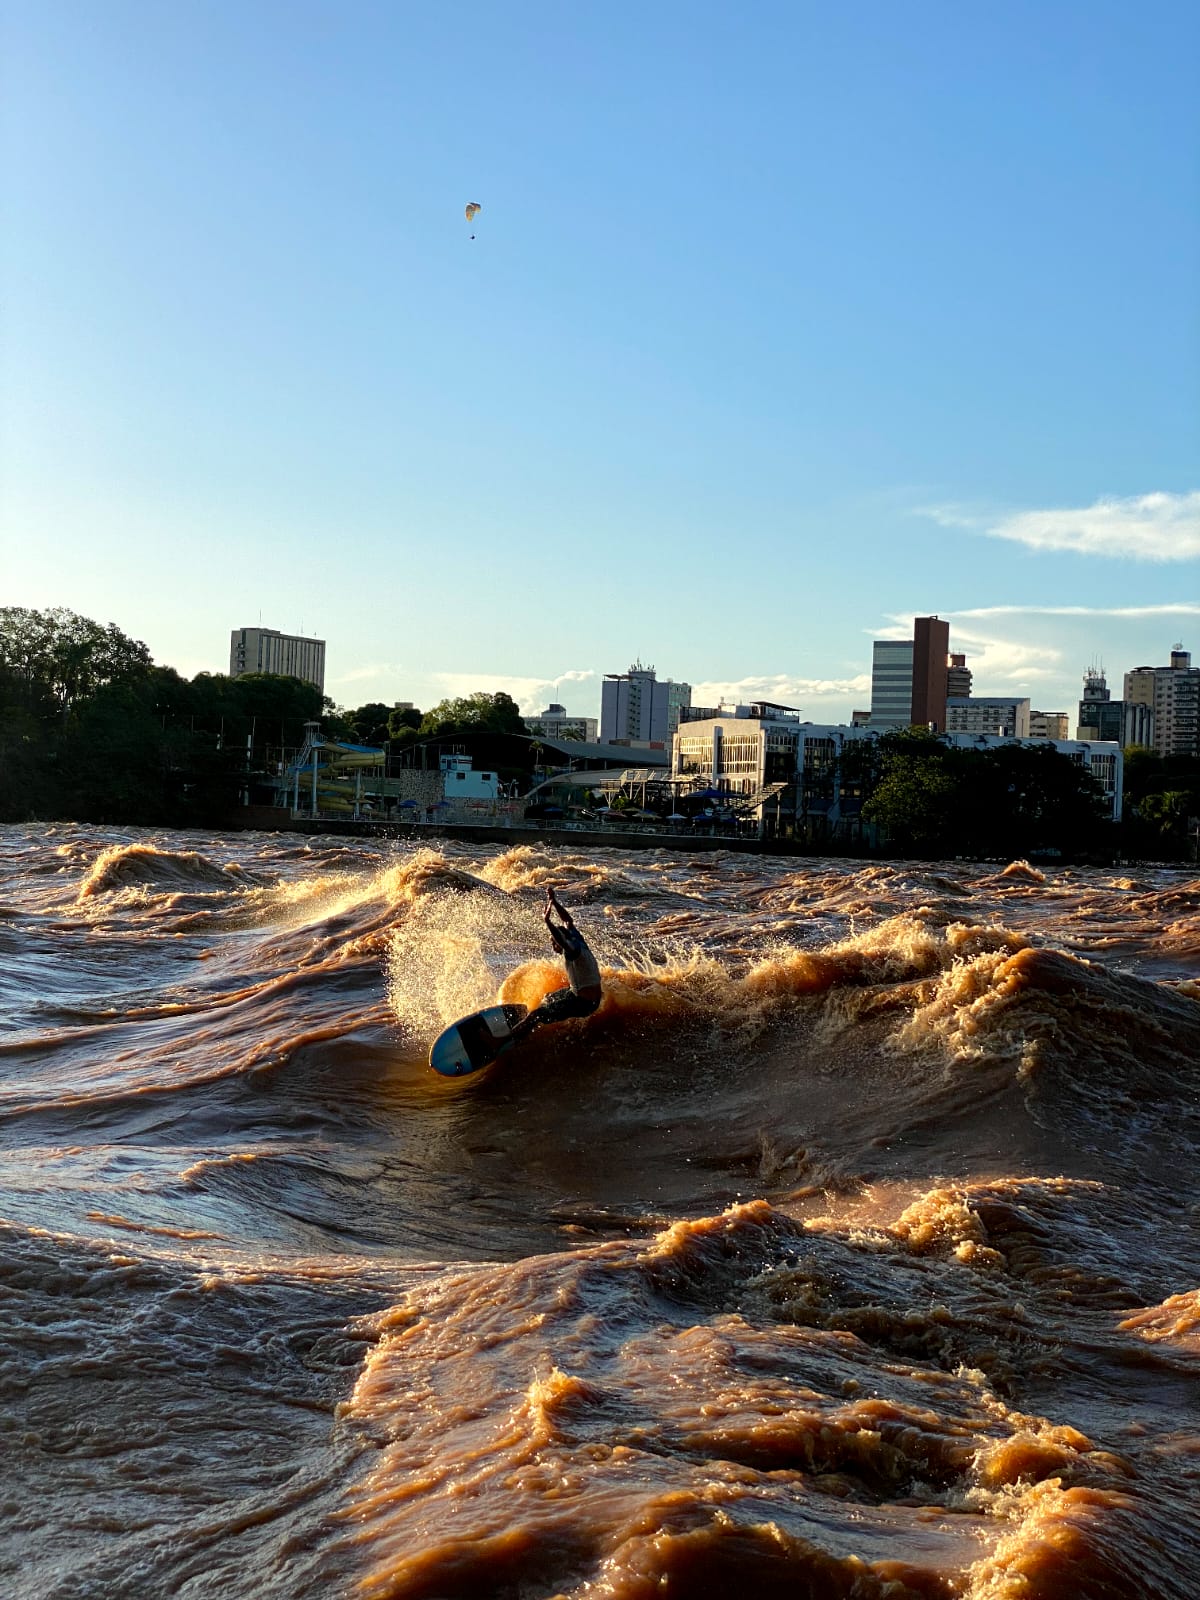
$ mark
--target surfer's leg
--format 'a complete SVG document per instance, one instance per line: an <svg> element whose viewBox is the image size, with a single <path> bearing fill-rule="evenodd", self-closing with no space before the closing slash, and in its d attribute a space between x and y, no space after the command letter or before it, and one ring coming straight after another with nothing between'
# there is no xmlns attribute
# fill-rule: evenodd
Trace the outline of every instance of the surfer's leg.
<svg viewBox="0 0 1200 1600"><path fill-rule="evenodd" d="M513 1040L519 1041L540 1027L590 1015L596 1010L599 1004L599 995L594 998L577 995L569 988L561 988L546 996L539 1007L533 1011L512 1030Z"/></svg>

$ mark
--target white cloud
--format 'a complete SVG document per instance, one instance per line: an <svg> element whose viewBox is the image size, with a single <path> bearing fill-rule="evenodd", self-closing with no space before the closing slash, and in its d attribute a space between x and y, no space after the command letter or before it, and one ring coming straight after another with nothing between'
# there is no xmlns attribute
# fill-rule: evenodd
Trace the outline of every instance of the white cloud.
<svg viewBox="0 0 1200 1600"><path fill-rule="evenodd" d="M976 693L988 693L987 689L979 686L997 682L1010 686L1016 684L1032 686L1039 683L1060 681L1064 674L1063 650L1048 644L1001 637L980 630L955 626L951 636L952 648L965 653L973 673Z"/></svg>
<svg viewBox="0 0 1200 1600"><path fill-rule="evenodd" d="M1032 640L1001 636L987 628L976 626L978 619L985 620L993 614L1019 615L1051 609L1035 607L995 607L938 614L950 624L950 647L952 651L965 653L974 678L974 694L995 692L989 685L1034 685L1061 679L1063 675L1063 650L1038 638ZM897 614L888 618L888 627L877 631L882 637L912 637L913 621L912 614Z"/></svg>
<svg viewBox="0 0 1200 1600"><path fill-rule="evenodd" d="M381 663L355 668L330 679L325 688L335 700L348 705L356 705L372 698L389 703L398 697L414 700L424 711L442 699L466 696L477 691L509 693L526 715L541 711L549 701L562 701L564 692L585 688L600 675L593 669L568 669L554 678L482 672L420 672L393 663Z"/></svg>
<svg viewBox="0 0 1200 1600"><path fill-rule="evenodd" d="M849 679L815 679L783 675L746 677L740 680L710 681L692 684L692 702L699 706L713 706L721 703L734 704L765 700L805 708L814 702L825 699L870 696L870 674L863 673Z"/></svg>
<svg viewBox="0 0 1200 1600"><path fill-rule="evenodd" d="M1011 604L967 609L945 613L946 618L970 618L977 619L1000 616L1041 615L1072 617L1094 617L1124 619L1140 619L1158 617L1200 615L1200 602L1179 602L1141 606L1117 607L1018 605Z"/></svg>
<svg viewBox="0 0 1200 1600"><path fill-rule="evenodd" d="M1200 558L1200 490L1180 494L1158 491L1141 496L1099 499L1089 507L1036 509L994 517L954 503L919 508L922 513L944 526L965 528L1023 544L1034 550L1065 551L1115 558L1154 561L1184 561Z"/></svg>
<svg viewBox="0 0 1200 1600"><path fill-rule="evenodd" d="M449 698L463 696L479 691L490 693L506 692L516 701L524 714L534 714L543 710L549 702L560 702L566 685L576 689L599 677L595 669L570 669L554 678L500 674L435 672L428 675L428 682L440 688L440 697Z"/></svg>

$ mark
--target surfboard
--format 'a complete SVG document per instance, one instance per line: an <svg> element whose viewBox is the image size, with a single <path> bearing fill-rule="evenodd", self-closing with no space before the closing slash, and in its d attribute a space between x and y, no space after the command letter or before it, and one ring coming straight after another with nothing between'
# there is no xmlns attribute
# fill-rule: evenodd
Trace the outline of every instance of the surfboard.
<svg viewBox="0 0 1200 1600"><path fill-rule="evenodd" d="M511 1030L528 1012L526 1005L511 1003L490 1007L460 1019L446 1028L432 1045L429 1059L431 1068L443 1075L452 1076L467 1075L483 1068L512 1046Z"/></svg>

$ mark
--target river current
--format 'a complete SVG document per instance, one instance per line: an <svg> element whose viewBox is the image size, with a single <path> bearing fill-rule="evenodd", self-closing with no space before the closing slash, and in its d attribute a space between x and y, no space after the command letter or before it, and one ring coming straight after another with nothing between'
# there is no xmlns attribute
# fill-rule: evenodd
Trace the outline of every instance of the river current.
<svg viewBox="0 0 1200 1600"><path fill-rule="evenodd" d="M32 826L0 828L0 1592L17 1600L125 1596L646 1599L738 1595L826 1600L1196 1600L1200 1570L1200 883L1184 872L676 854ZM430 1041L447 1021L498 998L533 1003L562 980L539 919L545 884L572 908L604 968L605 1002L592 1018L546 1030L478 1079L440 1080L425 1065Z"/></svg>

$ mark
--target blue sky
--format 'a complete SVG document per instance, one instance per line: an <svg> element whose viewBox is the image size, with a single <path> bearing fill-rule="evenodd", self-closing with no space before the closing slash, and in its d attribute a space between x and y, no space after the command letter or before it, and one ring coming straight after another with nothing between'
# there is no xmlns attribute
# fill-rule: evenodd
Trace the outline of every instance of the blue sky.
<svg viewBox="0 0 1200 1600"><path fill-rule="evenodd" d="M551 696L594 714L600 677L639 656L707 696L769 693L826 720L863 703L872 636L894 635L915 612L946 615L984 693L1028 693L1042 710L1073 705L1084 667L1162 663L1177 638L1200 650L1200 118L1194 80L1200 13L1194 4L757 3L462 4L2 2L2 604L69 607L124 628L181 671L226 670L230 628L258 623L328 639L328 692L345 705L507 687L531 710Z"/></svg>

